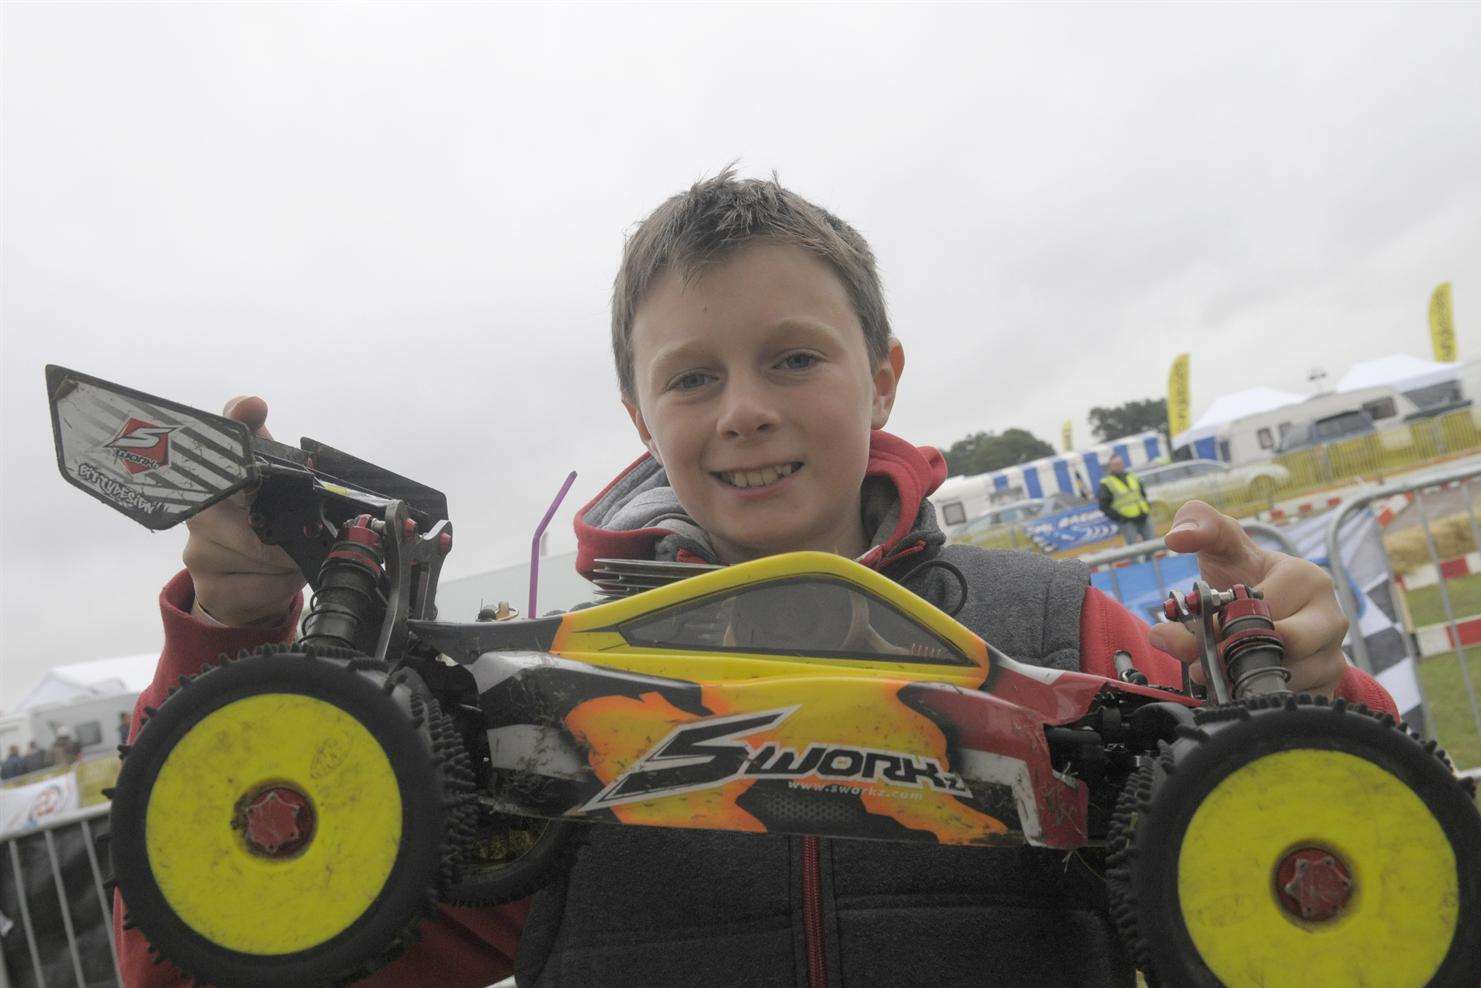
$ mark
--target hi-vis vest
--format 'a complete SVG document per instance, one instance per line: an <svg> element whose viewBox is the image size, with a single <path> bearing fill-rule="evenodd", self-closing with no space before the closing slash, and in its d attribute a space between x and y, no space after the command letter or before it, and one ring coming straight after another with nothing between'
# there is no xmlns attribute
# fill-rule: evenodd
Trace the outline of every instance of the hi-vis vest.
<svg viewBox="0 0 1481 988"><path fill-rule="evenodd" d="M1109 488L1113 496L1112 505L1113 510L1126 519L1140 517L1149 512L1150 506L1144 495L1141 483L1135 475L1128 472L1123 479L1113 474L1106 474L1102 480Z"/></svg>

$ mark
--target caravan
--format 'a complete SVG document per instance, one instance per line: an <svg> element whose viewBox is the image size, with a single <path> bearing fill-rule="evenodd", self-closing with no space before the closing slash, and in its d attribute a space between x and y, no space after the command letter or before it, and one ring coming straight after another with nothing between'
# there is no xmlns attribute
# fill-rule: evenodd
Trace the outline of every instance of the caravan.
<svg viewBox="0 0 1481 988"><path fill-rule="evenodd" d="M1430 414L1408 395L1390 386L1374 386L1343 392L1330 392L1308 398L1301 402L1228 422L1219 438L1218 459L1235 464L1258 462L1305 447L1385 430Z"/></svg>
<svg viewBox="0 0 1481 988"><path fill-rule="evenodd" d="M949 477L931 497L940 526L949 537L957 535L969 523L987 514L991 508L1020 502L1039 502L1052 512L1068 505L1093 501L1105 466L1113 455L1119 455L1135 471L1168 457L1167 443L1160 432L1145 432L1085 449L1043 458L1023 464L972 476Z"/></svg>

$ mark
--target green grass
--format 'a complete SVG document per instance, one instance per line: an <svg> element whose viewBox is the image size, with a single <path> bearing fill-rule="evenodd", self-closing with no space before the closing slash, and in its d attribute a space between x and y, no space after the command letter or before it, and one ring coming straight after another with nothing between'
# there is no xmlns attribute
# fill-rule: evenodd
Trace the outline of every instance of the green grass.
<svg viewBox="0 0 1481 988"><path fill-rule="evenodd" d="M1481 614L1481 574L1472 574L1446 583L1454 616L1458 619ZM1416 628L1446 621L1439 585L1435 585L1406 592L1410 612Z"/></svg>
<svg viewBox="0 0 1481 988"><path fill-rule="evenodd" d="M1481 739L1474 721L1455 652L1447 652L1421 660L1418 669L1424 695L1434 722L1434 732L1457 766L1463 769L1481 767ZM1467 667L1473 687L1481 691L1481 645L1467 649Z"/></svg>

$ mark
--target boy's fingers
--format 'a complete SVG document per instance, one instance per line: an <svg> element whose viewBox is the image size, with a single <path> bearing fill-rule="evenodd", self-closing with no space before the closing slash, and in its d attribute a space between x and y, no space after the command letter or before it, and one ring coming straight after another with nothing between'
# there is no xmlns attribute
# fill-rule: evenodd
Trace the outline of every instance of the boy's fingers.
<svg viewBox="0 0 1481 988"><path fill-rule="evenodd" d="M280 617L286 614L301 591L302 581L279 576L233 574L228 576L204 577L196 581L196 600L208 614L225 624L239 626L270 617Z"/></svg>
<svg viewBox="0 0 1481 988"><path fill-rule="evenodd" d="M1200 659L1200 653L1196 636L1178 622L1164 622L1153 626L1149 633L1149 640L1153 646L1171 655L1189 667L1191 676L1194 682L1203 683L1204 679Z"/></svg>
<svg viewBox="0 0 1481 988"><path fill-rule="evenodd" d="M1192 681L1200 684L1205 683L1200 658L1200 652L1195 635L1177 622L1164 622L1153 626L1150 630L1149 639L1153 646L1177 659L1187 667Z"/></svg>
<svg viewBox="0 0 1481 988"><path fill-rule="evenodd" d="M1202 501L1189 501L1180 508L1165 539L1168 548L1180 553L1197 553L1202 576L1217 586L1237 582L1252 584L1259 582L1270 565L1268 554L1255 543L1234 518L1225 515Z"/></svg>
<svg viewBox="0 0 1481 988"><path fill-rule="evenodd" d="M1318 692L1330 695L1336 688L1348 664L1346 657L1337 646L1308 657L1290 667L1291 676L1286 688L1296 693Z"/></svg>
<svg viewBox="0 0 1481 988"><path fill-rule="evenodd" d="M280 547L265 546L255 540L232 539L229 533L213 533L197 528L188 540L182 555L183 562L193 575L215 574L228 575L243 573L274 575L295 575L299 572L291 559ZM212 538L213 534L222 534L222 538Z"/></svg>
<svg viewBox="0 0 1481 988"><path fill-rule="evenodd" d="M1334 597L1329 594L1325 598L1317 597L1289 617L1275 621L1275 629L1284 644L1287 664L1293 668L1307 658L1340 646L1348 628L1348 621Z"/></svg>
<svg viewBox="0 0 1481 988"><path fill-rule="evenodd" d="M296 573L292 575L253 573L236 573L203 577L198 582L197 591L200 596L219 600L248 601L256 603L258 609L269 610L274 609L279 601L289 601L303 586L304 582Z"/></svg>
<svg viewBox="0 0 1481 988"><path fill-rule="evenodd" d="M1197 662L1199 652L1196 637L1187 629L1178 622L1164 622L1153 626L1149 632L1149 640L1153 646L1185 663Z"/></svg>
<svg viewBox="0 0 1481 988"><path fill-rule="evenodd" d="M217 558L217 552L227 552L242 560L254 560L274 570L285 570L292 566L291 559L281 547L264 545L248 526L245 502L236 498L228 498L186 521L189 536L185 548L187 568L195 572L197 564L215 571L227 571L233 568Z"/></svg>
<svg viewBox="0 0 1481 988"><path fill-rule="evenodd" d="M228 418L246 424L255 434L268 439L272 438L265 426L265 422L268 414L268 406L264 399L256 396L236 396L227 402L223 410L223 415Z"/></svg>

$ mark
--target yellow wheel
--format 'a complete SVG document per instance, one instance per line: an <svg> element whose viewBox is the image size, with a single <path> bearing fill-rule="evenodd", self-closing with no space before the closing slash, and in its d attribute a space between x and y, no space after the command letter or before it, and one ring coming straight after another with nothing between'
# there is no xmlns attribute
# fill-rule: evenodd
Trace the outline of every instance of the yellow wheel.
<svg viewBox="0 0 1481 988"><path fill-rule="evenodd" d="M1136 960L1155 982L1168 985L1287 988L1348 984L1474 987L1481 979L1481 815L1445 761L1389 719L1302 698L1202 710L1192 728L1129 782L1113 821L1110 880L1113 910Z"/></svg>
<svg viewBox="0 0 1481 988"><path fill-rule="evenodd" d="M453 854L444 837L450 813L460 813L462 796L432 733L439 724L436 704L409 684L389 682L382 668L371 660L269 649L203 674L169 699L145 724L123 764L112 807L112 837L118 882L129 916L158 951L189 973L218 984L330 984L375 969L396 953L434 900Z"/></svg>

